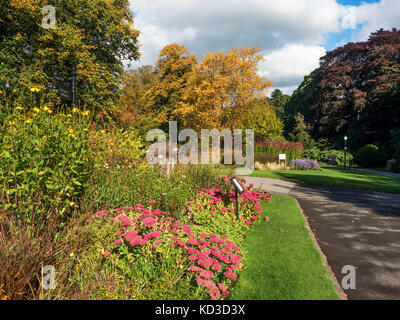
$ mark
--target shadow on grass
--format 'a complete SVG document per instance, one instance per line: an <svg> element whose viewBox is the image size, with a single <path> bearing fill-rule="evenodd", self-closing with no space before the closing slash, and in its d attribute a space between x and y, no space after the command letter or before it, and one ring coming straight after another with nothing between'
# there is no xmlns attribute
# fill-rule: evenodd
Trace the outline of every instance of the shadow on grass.
<svg viewBox="0 0 400 320"><path fill-rule="evenodd" d="M400 194L400 179L385 176L381 176L373 173L363 172L354 172L346 170L330 169L324 169L319 172L297 171L273 171L273 173L262 174L262 173L255 171L254 176L273 178L281 179L293 182L315 185L321 185L331 187L335 187L366 190L369 191L385 192L389 193Z"/></svg>

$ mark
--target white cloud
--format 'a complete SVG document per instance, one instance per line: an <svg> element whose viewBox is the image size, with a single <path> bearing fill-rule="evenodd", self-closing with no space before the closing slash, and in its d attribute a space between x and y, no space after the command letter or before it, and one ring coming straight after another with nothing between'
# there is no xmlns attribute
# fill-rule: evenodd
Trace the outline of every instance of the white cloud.
<svg viewBox="0 0 400 320"><path fill-rule="evenodd" d="M133 67L155 63L159 52L165 45L175 42L186 46L190 52L197 55L199 60L208 51L224 51L236 47L259 46L267 58L267 62L261 66L261 70L285 92L291 93L303 79L303 77L317 67L319 59L324 53L324 46L328 36L333 33L343 31L342 19L345 15L347 6L341 5L335 0L172 0L131 0L131 7L135 15L135 26L141 33L140 38L142 57L141 61L132 63ZM365 40L371 31L375 31L381 27L391 28L400 24L400 0L381 0L381 3L365 3L355 8L356 22L363 25L353 32L355 40Z"/></svg>
<svg viewBox="0 0 400 320"><path fill-rule="evenodd" d="M266 54L265 57L266 60L260 66L261 73L269 80L274 82L274 88L279 88L291 94L296 87L292 84L299 84L303 79L305 75L310 73L319 66L319 58L325 54L325 49L321 46L309 46L302 44L290 44Z"/></svg>
<svg viewBox="0 0 400 320"><path fill-rule="evenodd" d="M134 0L131 5L136 17L135 22L136 26L142 33L140 40L143 45L142 49L143 55L141 64L154 64L160 49L167 43L177 42L186 45L191 52L197 55L201 59L203 54L209 51L226 50L230 48L257 45L263 50L276 49L287 43L301 43L309 45L318 45L324 42L326 34L341 30L339 21L342 14L342 7L333 0L250 0L246 1L240 0Z"/></svg>
<svg viewBox="0 0 400 320"><path fill-rule="evenodd" d="M400 28L400 0L381 0L380 2L374 3L365 3L355 8L356 20L357 24L361 24L362 25L361 29L354 34L353 41L363 41L367 40L371 32L375 32L381 28L391 30L393 27Z"/></svg>

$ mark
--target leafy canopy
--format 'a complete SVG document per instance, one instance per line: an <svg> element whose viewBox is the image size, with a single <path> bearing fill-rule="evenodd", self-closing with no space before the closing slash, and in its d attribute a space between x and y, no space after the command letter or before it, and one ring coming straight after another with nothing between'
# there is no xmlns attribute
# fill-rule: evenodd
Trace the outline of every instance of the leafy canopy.
<svg viewBox="0 0 400 320"><path fill-rule="evenodd" d="M32 0L12 0L0 2L0 88L9 87L8 95L15 101L31 103L30 89L38 90L37 98L47 100L57 96L57 91L46 89L46 84L54 84L53 72L64 78L70 78L72 67L76 67L78 75L77 95L82 104L89 104L100 110L106 105L109 110L118 103L119 93L120 75L123 69L122 60L135 60L139 59L138 40L139 32L133 28L133 15L129 8L129 0ZM46 5L54 5L56 12L56 29L46 29L42 27L42 20L44 16L41 9Z"/></svg>
<svg viewBox="0 0 400 320"><path fill-rule="evenodd" d="M396 29L389 31L382 29L370 35L367 41L355 43L349 43L326 54L321 60L320 67L307 77L293 95L287 107L287 115L286 128L291 132L295 124L295 118L298 112L302 114L311 134L314 139L325 138L341 147L343 143L343 137L347 132L349 139L350 147L355 150L368 143L375 141L385 143L390 140L390 134L393 129L400 127L400 31Z"/></svg>
<svg viewBox="0 0 400 320"><path fill-rule="evenodd" d="M281 120L277 117L273 108L263 99L258 99L251 102L249 110L247 114L245 124L245 128L250 129L254 129L255 133L255 141L271 141L278 140L282 138L283 128L283 124Z"/></svg>
<svg viewBox="0 0 400 320"><path fill-rule="evenodd" d="M249 102L264 95L266 90L273 84L257 74L257 68L258 64L263 58L259 53L260 49L255 47L249 48L238 48L229 50L227 53L222 52L208 53L200 63L195 66L188 80L182 99L174 113L184 126L197 130L213 128L221 129L226 128L240 128L248 108Z"/></svg>

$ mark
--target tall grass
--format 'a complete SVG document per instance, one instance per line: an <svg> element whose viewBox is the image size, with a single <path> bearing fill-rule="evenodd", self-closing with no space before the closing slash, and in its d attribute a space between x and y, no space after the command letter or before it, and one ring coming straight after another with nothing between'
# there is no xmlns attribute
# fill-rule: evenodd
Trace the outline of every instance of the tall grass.
<svg viewBox="0 0 400 320"><path fill-rule="evenodd" d="M301 158L304 151L304 148L301 142L256 142L255 147L256 161L261 162L261 157L265 157L269 160L264 163L269 162L277 162L279 159L279 154L286 154L286 160L290 161L294 159Z"/></svg>

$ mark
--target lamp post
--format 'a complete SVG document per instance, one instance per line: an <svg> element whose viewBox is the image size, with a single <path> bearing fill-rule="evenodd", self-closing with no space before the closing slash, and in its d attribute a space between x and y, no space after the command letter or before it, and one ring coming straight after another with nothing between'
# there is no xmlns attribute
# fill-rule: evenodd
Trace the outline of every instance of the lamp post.
<svg viewBox="0 0 400 320"><path fill-rule="evenodd" d="M346 164L347 166L346 160L347 144L347 140L348 138L346 134L344 137L344 145L345 143L344 150L344 169L346 169Z"/></svg>
<svg viewBox="0 0 400 320"><path fill-rule="evenodd" d="M72 108L74 108L76 103L76 75L77 77L76 67L74 66L72 70L71 84L72 98Z"/></svg>

